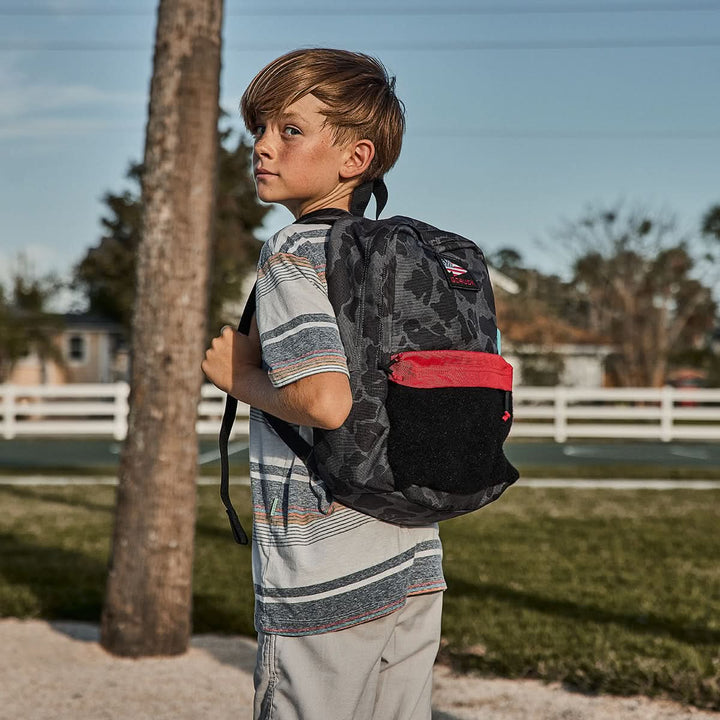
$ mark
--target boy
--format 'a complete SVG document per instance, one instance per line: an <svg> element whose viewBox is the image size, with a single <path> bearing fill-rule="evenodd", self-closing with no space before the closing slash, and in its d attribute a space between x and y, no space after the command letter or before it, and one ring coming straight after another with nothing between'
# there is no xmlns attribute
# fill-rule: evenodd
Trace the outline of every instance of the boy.
<svg viewBox="0 0 720 720"><path fill-rule="evenodd" d="M407 528L385 523L334 502L324 485L314 479L263 419L262 410L301 427L308 440L313 426L332 430L342 425L352 406L346 359L325 284L325 244L331 225L319 221L295 223L276 234L263 246L258 265L257 314L248 338L226 327L207 352L202 368L216 386L251 405L250 468L254 510L252 550L258 652L254 718L284 720L430 720L432 669L439 643L443 582L438 526ZM284 205L298 219L312 220L313 212L328 208L349 210L353 192L360 184L381 178L393 166L400 152L404 123L403 108L383 66L372 57L338 50L314 49L289 52L263 69L246 89L241 106L245 123L255 138L253 161L259 199Z"/></svg>

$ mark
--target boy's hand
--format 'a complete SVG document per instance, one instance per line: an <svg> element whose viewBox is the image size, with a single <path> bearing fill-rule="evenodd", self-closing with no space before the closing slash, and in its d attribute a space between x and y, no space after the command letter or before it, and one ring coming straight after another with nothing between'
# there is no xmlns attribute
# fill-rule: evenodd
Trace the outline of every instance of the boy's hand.
<svg viewBox="0 0 720 720"><path fill-rule="evenodd" d="M255 373L261 367L262 359L260 341L256 323L253 319L248 337L227 326L223 327L221 334L213 339L210 347L206 352L201 367L207 378L221 390L235 397L242 398L245 381L249 379L248 374Z"/></svg>

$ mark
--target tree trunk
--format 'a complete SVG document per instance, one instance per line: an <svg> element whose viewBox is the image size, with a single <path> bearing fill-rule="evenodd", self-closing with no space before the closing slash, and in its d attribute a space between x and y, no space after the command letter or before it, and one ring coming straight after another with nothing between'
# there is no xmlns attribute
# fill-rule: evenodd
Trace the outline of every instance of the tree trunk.
<svg viewBox="0 0 720 720"><path fill-rule="evenodd" d="M191 631L192 570L196 497L197 441L195 426L202 375L200 370L205 332L208 273L216 172L222 13L222 0L160 0L143 173L143 232L138 254L136 303L133 316L132 389L128 436L121 459L113 544L101 629L101 645L115 654L129 656L177 654L186 651Z"/></svg>

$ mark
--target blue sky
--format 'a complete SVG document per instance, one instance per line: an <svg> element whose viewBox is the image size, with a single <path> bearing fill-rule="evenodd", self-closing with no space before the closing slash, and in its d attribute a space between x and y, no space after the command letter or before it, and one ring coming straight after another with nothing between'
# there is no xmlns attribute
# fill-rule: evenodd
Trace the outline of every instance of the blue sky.
<svg viewBox="0 0 720 720"><path fill-rule="evenodd" d="M510 245L522 253L527 263L555 273L567 271L570 260L565 249L553 244L553 231L563 220L576 218L590 205L624 203L677 213L681 228L695 232L703 212L720 200L720 95L716 86L720 63L720 0L659 0L615 2L596 0L390 0L365 4L325 0L259 2L226 0L221 102L239 130L237 107L242 91L258 69L282 52L296 47L322 45L365 51L380 57L397 79L397 90L407 109L408 129L400 161L388 177L390 200L386 214L409 214L473 238L487 253ZM6 274L20 251L27 254L38 272L53 270L65 276L99 238L103 192L123 190L128 163L142 159L156 7L153 0L1 0L0 9L0 276ZM286 210L271 212L262 238L291 219Z"/></svg>

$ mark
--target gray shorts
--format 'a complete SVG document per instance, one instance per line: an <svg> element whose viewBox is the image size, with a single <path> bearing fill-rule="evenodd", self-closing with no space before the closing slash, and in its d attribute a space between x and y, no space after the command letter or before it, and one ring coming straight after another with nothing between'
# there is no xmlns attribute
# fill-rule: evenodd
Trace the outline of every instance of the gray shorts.
<svg viewBox="0 0 720 720"><path fill-rule="evenodd" d="M440 640L442 603L442 591L409 597L404 607L386 616L339 631L307 636L290 636L259 634L255 682L254 720L431 720L432 671Z"/></svg>

